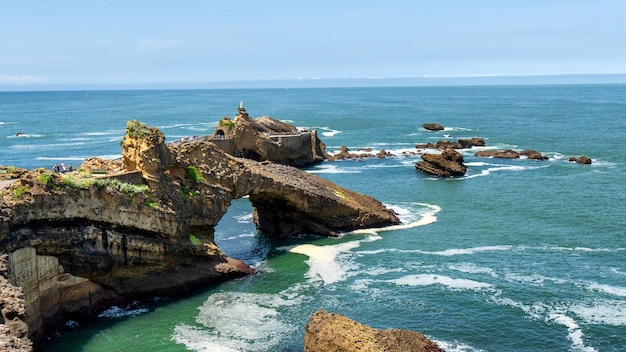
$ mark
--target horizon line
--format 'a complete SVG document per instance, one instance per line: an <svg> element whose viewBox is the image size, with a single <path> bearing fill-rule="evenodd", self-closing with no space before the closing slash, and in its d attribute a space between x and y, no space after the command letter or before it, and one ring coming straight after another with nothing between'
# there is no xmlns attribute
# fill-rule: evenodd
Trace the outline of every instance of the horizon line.
<svg viewBox="0 0 626 352"><path fill-rule="evenodd" d="M404 81L398 86L457 86L480 85L528 85L537 84L541 85L558 84L619 84L626 83L626 73L554 73L552 74L491 74L435 75L376 77L296 78L234 80L224 81L185 82L142 82L112 83L83 83L49 84L36 83L26 84L13 84L0 82L0 92L86 90L130 90L187 89L237 89L253 88L257 89L266 88L308 88L369 87L393 87L392 82ZM323 86L324 82L337 83L351 83L344 86L335 84L328 86ZM380 83L371 86L360 84L366 82ZM292 83L292 86L278 86L287 83ZM511 80L511 82L505 82L501 80Z"/></svg>

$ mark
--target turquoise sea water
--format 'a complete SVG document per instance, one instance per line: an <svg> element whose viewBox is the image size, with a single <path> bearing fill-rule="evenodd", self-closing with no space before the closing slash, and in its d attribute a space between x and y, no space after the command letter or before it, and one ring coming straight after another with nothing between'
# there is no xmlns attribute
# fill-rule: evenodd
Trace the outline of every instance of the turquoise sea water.
<svg viewBox="0 0 626 352"><path fill-rule="evenodd" d="M626 85L565 85L561 86L510 86L296 89L45 92L0 93L0 164L24 167L51 167L55 163L77 164L89 156L118 157L126 120L137 119L160 128L169 140L191 135L209 134L223 115L233 116L241 99L252 117L269 115L303 128L315 128L331 153L343 144L354 150L363 147L392 151L397 157L359 161L325 162L306 170L378 199L396 210L403 220L403 226L348 234L332 239L307 237L279 241L254 230L251 205L245 198L235 201L217 228L216 242L230 256L244 260L259 269L256 275L218 285L179 300L163 297L125 307L113 307L92 323L69 322L64 332L54 335L46 351L302 351L304 327L311 314L321 307L378 328L399 328L419 330L449 351L621 351L626 349L626 147ZM550 157L548 161L488 159L473 157L474 150L462 151L469 169L466 177L440 180L417 172L413 166L420 157L410 154L415 144L468 137L484 137L489 148L535 149ZM567 161L569 156L591 156L593 165L578 165ZM420 126L427 121L446 125L446 131L428 132Z"/></svg>

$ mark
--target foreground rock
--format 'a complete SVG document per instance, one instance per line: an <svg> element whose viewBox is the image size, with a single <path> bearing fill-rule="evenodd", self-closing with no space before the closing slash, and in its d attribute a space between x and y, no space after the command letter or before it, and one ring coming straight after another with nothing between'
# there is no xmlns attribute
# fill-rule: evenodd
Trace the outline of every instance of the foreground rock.
<svg viewBox="0 0 626 352"><path fill-rule="evenodd" d="M306 327L305 336L305 352L378 352L382 351L391 352L444 352L434 342L428 339L422 334L414 331L393 329L385 330L379 330L363 325L348 318L337 314L330 314L323 310L318 310L311 318Z"/></svg>
<svg viewBox="0 0 626 352"><path fill-rule="evenodd" d="M7 254L6 270L0 269L0 276L22 291L25 313L9 313L0 323L0 334L8 331L11 341L21 340L23 330L14 318L21 319L28 327L28 335L37 345L48 331L67 319L77 320L95 315L108 306L156 296L180 295L210 284L253 273L252 269L241 261L227 257L213 242L214 228L227 210L232 199L248 196L254 208L254 218L258 228L270 236L289 236L295 234L335 235L340 232L369 227L378 227L400 223L395 214L378 201L292 167L232 157L207 140L167 145L161 132L136 121L129 121L122 145L122 161L110 161L94 158L87 160L78 172L62 176L42 169L28 171L16 180L0 185L0 254ZM88 170L100 170L108 175L96 179ZM22 299L13 291L3 290L2 294Z"/></svg>
<svg viewBox="0 0 626 352"><path fill-rule="evenodd" d="M463 156L458 152L451 148L449 148L444 150L441 154L423 154L421 157L423 161L415 163L418 170L428 174L440 177L446 177L463 176L467 170L467 166L463 162Z"/></svg>

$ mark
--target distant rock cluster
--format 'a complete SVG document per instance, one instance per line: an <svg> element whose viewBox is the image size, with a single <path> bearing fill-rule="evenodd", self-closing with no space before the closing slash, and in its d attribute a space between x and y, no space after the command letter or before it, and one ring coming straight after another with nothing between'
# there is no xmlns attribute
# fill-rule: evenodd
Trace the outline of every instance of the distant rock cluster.
<svg viewBox="0 0 626 352"><path fill-rule="evenodd" d="M477 137L469 139L459 139L455 142L446 139L433 143L418 144L414 147L418 149L435 149L444 151L440 154L422 154L422 161L416 163L416 169L430 175L445 177L463 176L468 168L463 163L463 158L461 154L453 150L458 149L465 149L475 147L482 147L486 146L484 139ZM518 159L522 156L534 160L547 160L548 157L535 150L528 149L520 152L510 149L504 150L479 150L474 155L478 157L513 159ZM585 156L576 157L572 156L568 161L583 164L591 164L591 159ZM446 129L442 126L435 123L426 123L422 125L426 130L433 131L438 131Z"/></svg>

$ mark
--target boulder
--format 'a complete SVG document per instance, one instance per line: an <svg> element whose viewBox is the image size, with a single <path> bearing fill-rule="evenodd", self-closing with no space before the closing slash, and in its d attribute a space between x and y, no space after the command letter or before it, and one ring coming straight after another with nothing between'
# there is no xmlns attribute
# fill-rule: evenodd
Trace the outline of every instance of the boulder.
<svg viewBox="0 0 626 352"><path fill-rule="evenodd" d="M549 158L548 157L543 155L539 152L534 150L524 150L518 154L521 155L525 156L529 159L538 160L546 160Z"/></svg>
<svg viewBox="0 0 626 352"><path fill-rule="evenodd" d="M588 165L592 163L592 161L590 158L583 155L584 156L577 157L571 156L569 159L570 162L575 162L581 164L586 164Z"/></svg>
<svg viewBox="0 0 626 352"><path fill-rule="evenodd" d="M446 177L463 176L467 170L467 166L463 162L463 156L455 150L450 148L444 150L441 154L423 154L421 157L423 161L416 163L416 168L421 171L428 174L441 177Z"/></svg>
<svg viewBox="0 0 626 352"><path fill-rule="evenodd" d="M474 155L480 157L502 158L507 159L516 159L520 157L519 153L513 150L509 149L501 151L502 150L482 150L475 153Z"/></svg>
<svg viewBox="0 0 626 352"><path fill-rule="evenodd" d="M305 329L304 343L305 352L377 352L381 351L392 352L444 352L436 343L430 340L420 333L415 331L394 329L382 330L375 329L357 322L339 314L329 313L321 309L312 315Z"/></svg>
<svg viewBox="0 0 626 352"><path fill-rule="evenodd" d="M436 123L424 123L423 126L426 130L433 131L439 131L444 130L444 128L443 126Z"/></svg>
<svg viewBox="0 0 626 352"><path fill-rule="evenodd" d="M435 143L417 144L415 147L419 149L436 149L443 150L448 148L459 149L466 149L471 148L475 146L485 146L485 142L483 138L475 137L469 139L460 139L455 142L446 139L438 141Z"/></svg>

